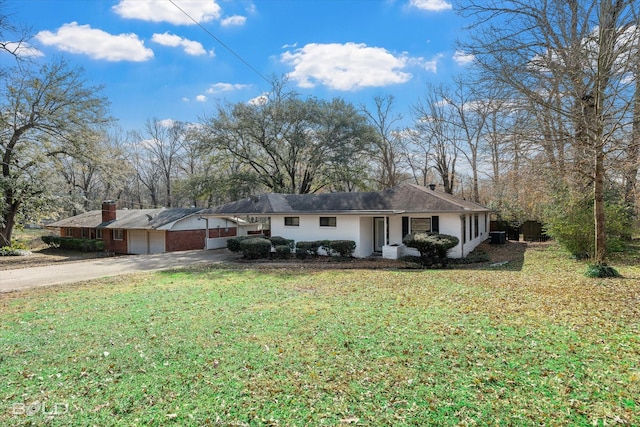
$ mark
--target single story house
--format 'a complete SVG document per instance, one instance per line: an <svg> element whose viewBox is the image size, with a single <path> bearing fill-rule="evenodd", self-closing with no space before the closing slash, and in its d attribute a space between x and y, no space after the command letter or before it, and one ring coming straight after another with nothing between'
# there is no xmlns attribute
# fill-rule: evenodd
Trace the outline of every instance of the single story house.
<svg viewBox="0 0 640 427"><path fill-rule="evenodd" d="M405 183L383 191L370 192L308 194L268 194L236 201L207 210L208 215L240 217L269 217L271 236L280 236L298 241L333 240L352 240L356 242L355 257L366 257L379 252L384 258L397 258L404 255L417 255L417 250L403 246L403 237L412 232L436 232L458 237L461 242L449 251L449 256L453 258L465 257L479 244L488 238L490 208L435 190L435 186L426 187Z"/></svg>
<svg viewBox="0 0 640 427"><path fill-rule="evenodd" d="M48 224L46 228L59 230L60 237L86 238L104 240L106 251L124 254L148 254L198 249L212 249L226 247L226 241L233 236L250 234L260 228L260 224L250 224L240 219L206 216L201 208L120 209L116 209L116 201L104 201L101 210L95 210L64 219Z"/></svg>

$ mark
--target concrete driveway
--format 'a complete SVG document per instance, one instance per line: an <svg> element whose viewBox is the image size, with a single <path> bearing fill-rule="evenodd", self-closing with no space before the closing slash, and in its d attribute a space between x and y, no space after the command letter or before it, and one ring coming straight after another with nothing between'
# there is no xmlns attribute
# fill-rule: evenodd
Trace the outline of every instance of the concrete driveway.
<svg viewBox="0 0 640 427"><path fill-rule="evenodd" d="M150 255L138 255L104 258L81 261L65 262L44 266L0 271L0 293L17 291L29 288L76 282L131 273L162 270L193 266L199 264L215 264L239 258L224 248L217 250L200 250L180 252L174 252Z"/></svg>

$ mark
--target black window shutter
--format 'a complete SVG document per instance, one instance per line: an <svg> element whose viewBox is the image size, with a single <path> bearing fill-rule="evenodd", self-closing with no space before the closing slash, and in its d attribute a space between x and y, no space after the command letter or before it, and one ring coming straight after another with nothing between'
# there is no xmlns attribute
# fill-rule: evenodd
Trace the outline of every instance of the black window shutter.
<svg viewBox="0 0 640 427"><path fill-rule="evenodd" d="M431 226L432 232L439 233L439 216L432 216L431 221Z"/></svg>
<svg viewBox="0 0 640 427"><path fill-rule="evenodd" d="M409 234L409 217L403 216L402 219L402 236L403 238L407 235Z"/></svg>

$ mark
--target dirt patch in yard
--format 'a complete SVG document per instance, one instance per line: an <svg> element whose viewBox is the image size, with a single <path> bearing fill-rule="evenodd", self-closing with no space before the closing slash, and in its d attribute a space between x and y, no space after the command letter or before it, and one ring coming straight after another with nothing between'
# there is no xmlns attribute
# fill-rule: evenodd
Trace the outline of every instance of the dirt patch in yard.
<svg viewBox="0 0 640 427"><path fill-rule="evenodd" d="M52 264L98 258L104 256L104 254L92 252L88 253L60 250L47 248L32 251L31 255L21 256L8 256L0 257L0 271L5 270L26 268L43 266Z"/></svg>

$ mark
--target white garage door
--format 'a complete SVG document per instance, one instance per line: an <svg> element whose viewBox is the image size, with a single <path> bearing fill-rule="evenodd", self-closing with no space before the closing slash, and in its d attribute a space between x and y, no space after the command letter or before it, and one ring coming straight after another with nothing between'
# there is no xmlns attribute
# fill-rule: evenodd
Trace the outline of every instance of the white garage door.
<svg viewBox="0 0 640 427"><path fill-rule="evenodd" d="M147 254L148 252L147 232L144 230L128 230L128 239L129 253L134 254Z"/></svg>
<svg viewBox="0 0 640 427"><path fill-rule="evenodd" d="M157 253L161 253L165 252L165 231L149 231L148 239L149 245L149 249L148 253L154 254Z"/></svg>

